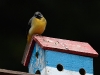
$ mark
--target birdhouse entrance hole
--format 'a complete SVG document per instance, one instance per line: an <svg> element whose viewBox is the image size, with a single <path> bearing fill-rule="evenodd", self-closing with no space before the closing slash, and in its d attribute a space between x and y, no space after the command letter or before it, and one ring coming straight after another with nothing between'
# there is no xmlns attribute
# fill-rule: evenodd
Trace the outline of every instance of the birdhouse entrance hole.
<svg viewBox="0 0 100 75"><path fill-rule="evenodd" d="M37 51L35 55L36 57L37 58L38 58L39 54Z"/></svg>
<svg viewBox="0 0 100 75"><path fill-rule="evenodd" d="M64 70L63 69L63 66L60 64L57 65L57 70L60 71Z"/></svg>
<svg viewBox="0 0 100 75"><path fill-rule="evenodd" d="M41 74L39 70L37 70L35 74Z"/></svg>
<svg viewBox="0 0 100 75"><path fill-rule="evenodd" d="M85 69L81 68L80 70L79 68L79 72L81 75L85 75L86 73Z"/></svg>

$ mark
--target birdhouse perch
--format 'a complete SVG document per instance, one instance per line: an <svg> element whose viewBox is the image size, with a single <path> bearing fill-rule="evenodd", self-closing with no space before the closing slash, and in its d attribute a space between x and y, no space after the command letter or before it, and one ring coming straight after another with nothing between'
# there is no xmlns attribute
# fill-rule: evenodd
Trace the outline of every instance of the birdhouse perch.
<svg viewBox="0 0 100 75"><path fill-rule="evenodd" d="M42 36L33 36L32 40L24 55L23 61L22 62L24 66L28 66L29 73L33 74L50 75L93 75L93 57L97 57L98 55L98 54L89 44L85 42L81 42L77 41L67 40L55 38L48 37Z"/></svg>

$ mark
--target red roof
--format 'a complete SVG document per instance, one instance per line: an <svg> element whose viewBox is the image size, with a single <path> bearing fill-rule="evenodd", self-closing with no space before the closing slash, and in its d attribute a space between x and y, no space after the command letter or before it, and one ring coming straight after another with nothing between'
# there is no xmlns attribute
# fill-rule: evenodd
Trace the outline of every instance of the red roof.
<svg viewBox="0 0 100 75"><path fill-rule="evenodd" d="M82 55L86 56L97 57L98 55L98 54L89 44L85 42L81 42L77 41L67 40L55 38L48 37L42 36L34 36L32 41L27 51L27 53L24 59L24 66L26 62L30 60L31 55L32 51L33 46L34 48L34 43L37 42L40 46L42 48L45 50L50 50L62 52L74 54Z"/></svg>

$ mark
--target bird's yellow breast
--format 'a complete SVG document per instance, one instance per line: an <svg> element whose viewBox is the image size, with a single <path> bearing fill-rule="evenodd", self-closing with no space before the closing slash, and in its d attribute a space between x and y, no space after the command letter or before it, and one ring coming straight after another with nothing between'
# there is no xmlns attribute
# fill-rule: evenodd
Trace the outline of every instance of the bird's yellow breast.
<svg viewBox="0 0 100 75"><path fill-rule="evenodd" d="M32 24L30 29L29 32L29 33L33 35L34 34L42 34L44 32L46 25L46 21L44 17L40 19L36 19L36 18L32 20Z"/></svg>

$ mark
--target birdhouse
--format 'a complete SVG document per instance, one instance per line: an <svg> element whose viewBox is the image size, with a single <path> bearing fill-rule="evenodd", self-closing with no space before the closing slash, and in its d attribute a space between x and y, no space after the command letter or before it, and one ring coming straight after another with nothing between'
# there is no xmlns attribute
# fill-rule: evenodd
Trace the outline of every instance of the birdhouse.
<svg viewBox="0 0 100 75"><path fill-rule="evenodd" d="M29 73L33 74L50 75L93 75L93 57L97 57L98 55L98 54L89 44L85 42L81 42L77 41L67 40L55 38L48 37L42 36L33 36L32 40L31 41L31 42L26 50L25 55L24 53L23 64L24 66L28 66Z"/></svg>

